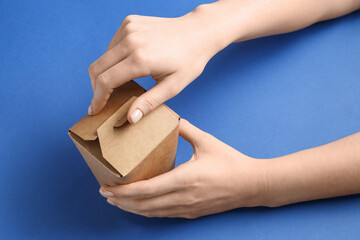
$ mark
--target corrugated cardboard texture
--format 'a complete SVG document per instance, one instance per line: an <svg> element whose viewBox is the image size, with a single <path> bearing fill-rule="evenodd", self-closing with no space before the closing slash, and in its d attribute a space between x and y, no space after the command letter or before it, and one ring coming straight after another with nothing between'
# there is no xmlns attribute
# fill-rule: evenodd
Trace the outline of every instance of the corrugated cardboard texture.
<svg viewBox="0 0 360 240"><path fill-rule="evenodd" d="M104 110L99 114L95 116L85 116L69 130L69 134L98 181L100 185L111 185L128 183L150 178L168 171L174 167L178 135L179 116L163 104L149 114L136 124L132 125L126 121L126 116L128 109L135 98L144 92L143 88L132 81L114 90Z"/></svg>

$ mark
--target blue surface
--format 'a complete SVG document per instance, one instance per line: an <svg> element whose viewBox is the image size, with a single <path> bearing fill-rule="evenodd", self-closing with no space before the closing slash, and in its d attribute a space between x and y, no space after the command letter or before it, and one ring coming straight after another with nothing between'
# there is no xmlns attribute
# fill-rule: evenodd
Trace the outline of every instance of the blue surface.
<svg viewBox="0 0 360 240"><path fill-rule="evenodd" d="M172 17L184 14L205 1L181 0L173 1L161 0L141 1L0 1L0 8L0 103L1 113L0 162L0 239L118 239L126 237L130 239L152 238L173 239L211 239L230 238L253 239L360 239L360 196L355 196L316 201L272 209L265 208L240 209L194 220L174 219L149 219L121 211L109 205L98 193L98 185L79 153L67 135L67 129L86 113L92 94L87 67L104 52L111 38L126 15L136 14ZM168 102L169 106L196 125L246 154L260 158L269 158L324 144L360 131L360 11L342 18L315 25L305 30L289 34L250 41L230 46L212 59L201 76L178 96ZM184 162L190 157L192 150L189 144L180 138L177 164ZM138 81L148 88L153 84L149 77Z"/></svg>

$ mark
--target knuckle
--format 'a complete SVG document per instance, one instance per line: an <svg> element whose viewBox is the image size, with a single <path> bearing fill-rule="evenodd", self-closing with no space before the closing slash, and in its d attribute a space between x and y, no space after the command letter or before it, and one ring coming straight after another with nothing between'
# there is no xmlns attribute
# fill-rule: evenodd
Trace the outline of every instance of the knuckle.
<svg viewBox="0 0 360 240"><path fill-rule="evenodd" d="M137 28L135 24L132 22L131 22L125 25L127 26L124 27L124 31L127 35L128 34L135 32Z"/></svg>
<svg viewBox="0 0 360 240"><path fill-rule="evenodd" d="M124 39L124 43L130 50L137 49L139 45L139 41L137 35L133 33L128 33Z"/></svg>
<svg viewBox="0 0 360 240"><path fill-rule="evenodd" d="M95 74L95 66L96 66L95 62L93 63L89 66L88 71L90 76L95 76L96 72Z"/></svg>
<svg viewBox="0 0 360 240"><path fill-rule="evenodd" d="M146 64L147 62L148 64L148 56L145 51L141 50L138 49L133 52L132 57L134 63L141 66Z"/></svg>
<svg viewBox="0 0 360 240"><path fill-rule="evenodd" d="M151 96L149 96L143 101L145 102L141 105L146 109L142 109L143 111L147 113L153 110L160 104L159 101Z"/></svg>
<svg viewBox="0 0 360 240"><path fill-rule="evenodd" d="M134 22L137 18L139 16L135 15L129 15L125 17L123 21L126 25L127 24Z"/></svg>
<svg viewBox="0 0 360 240"><path fill-rule="evenodd" d="M102 74L100 74L97 78L97 80L96 80L98 84L104 88L108 88L109 87L109 83L108 79L105 75L104 73Z"/></svg>

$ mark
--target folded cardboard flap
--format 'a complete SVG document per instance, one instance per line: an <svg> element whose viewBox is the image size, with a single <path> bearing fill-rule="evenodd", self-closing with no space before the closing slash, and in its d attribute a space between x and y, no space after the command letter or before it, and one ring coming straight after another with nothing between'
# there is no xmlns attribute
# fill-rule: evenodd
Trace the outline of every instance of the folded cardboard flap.
<svg viewBox="0 0 360 240"><path fill-rule="evenodd" d="M74 133L78 136L84 140L95 140L97 137L97 129L112 115L133 96L139 96L145 92L143 88L133 81L129 81L131 82L126 83L120 87L115 89L112 94L103 110L99 114L92 116L86 115L69 130Z"/></svg>
<svg viewBox="0 0 360 240"><path fill-rule="evenodd" d="M117 121L114 125L114 127L120 127L125 124L128 120L127 118L127 114L126 113L121 117L119 117Z"/></svg>
<svg viewBox="0 0 360 240"><path fill-rule="evenodd" d="M107 172L104 174L116 177L122 177L122 175L109 163L103 158L98 139L86 141L81 138L69 130L68 134L71 138L93 173L94 173L95 177L99 180L99 177L97 173L101 168L103 172Z"/></svg>
<svg viewBox="0 0 360 240"><path fill-rule="evenodd" d="M160 143L178 124L178 117L174 116L164 105L159 106L156 110L151 112L135 124L125 124L120 127L114 127L118 120L122 118L124 114L126 114L135 97L133 97L121 107L98 128L97 132L103 157L122 175L125 176L141 162L145 158L149 155L151 151L157 147Z"/></svg>
<svg viewBox="0 0 360 240"><path fill-rule="evenodd" d="M155 176L169 170L173 167L176 153L179 119L178 115L163 104L144 117L137 124L131 124L127 122L127 111L137 96L141 95L145 91L141 87L131 80L130 82L114 90L110 98L103 111L97 115L93 116L85 116L69 130L69 134L72 139L97 179L101 185L106 184L108 185L126 183L148 178Z"/></svg>

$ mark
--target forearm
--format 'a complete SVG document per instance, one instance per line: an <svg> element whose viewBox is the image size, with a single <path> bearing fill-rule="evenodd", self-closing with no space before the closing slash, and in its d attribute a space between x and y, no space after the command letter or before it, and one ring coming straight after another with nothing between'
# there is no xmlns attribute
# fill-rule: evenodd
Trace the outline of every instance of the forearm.
<svg viewBox="0 0 360 240"><path fill-rule="evenodd" d="M360 132L334 142L318 147L302 151L282 157L269 160L265 160L266 177L265 204L267 206L279 206L297 202L347 195L360 193Z"/></svg>
<svg viewBox="0 0 360 240"><path fill-rule="evenodd" d="M222 0L213 3L201 5L185 17L190 16L196 18L202 24L204 29L208 29L209 33L208 35L211 40L214 40L218 51L231 43L272 35L295 31L306 27L317 22L334 18L345 15L360 8L360 0L320 0L316 1L310 0Z"/></svg>

